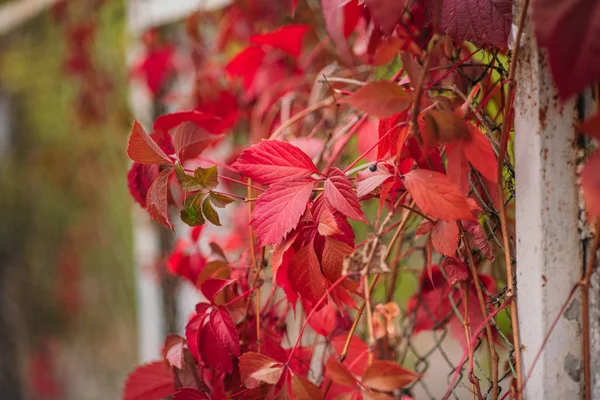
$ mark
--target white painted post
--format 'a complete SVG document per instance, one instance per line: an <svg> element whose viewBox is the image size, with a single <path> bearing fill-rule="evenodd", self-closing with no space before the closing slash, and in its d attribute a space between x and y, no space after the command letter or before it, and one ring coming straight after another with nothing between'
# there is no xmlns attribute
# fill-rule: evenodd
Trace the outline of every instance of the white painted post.
<svg viewBox="0 0 600 400"><path fill-rule="evenodd" d="M515 102L515 138L517 285L517 299L523 359L523 372L525 376L532 370L532 363L571 289L580 280L583 262L580 235L578 228L579 208L578 204L576 130L577 113L574 100L561 105L549 71L546 53L537 48L529 19L526 23L516 80L518 85ZM577 293L557 324L526 384L525 399L581 399L582 373L582 354L581 331L579 320L580 300ZM517 20L522 2L516 1L514 12Z"/></svg>

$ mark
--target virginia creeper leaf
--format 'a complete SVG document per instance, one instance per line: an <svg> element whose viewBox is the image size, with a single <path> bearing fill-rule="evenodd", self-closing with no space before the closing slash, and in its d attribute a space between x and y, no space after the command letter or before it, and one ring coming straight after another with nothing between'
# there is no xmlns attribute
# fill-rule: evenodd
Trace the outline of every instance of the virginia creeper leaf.
<svg viewBox="0 0 600 400"><path fill-rule="evenodd" d="M326 288L325 281L321 273L319 261L315 252L312 242L299 250L292 258L289 266L288 277L293 289L314 308L316 304L326 292Z"/></svg>
<svg viewBox="0 0 600 400"><path fill-rule="evenodd" d="M362 379L363 384L369 388L381 391L388 392L405 387L420 377L420 375L412 371L406 369L395 363L388 361L374 360L370 366L366 370Z"/></svg>
<svg viewBox="0 0 600 400"><path fill-rule="evenodd" d="M407 5L407 0L365 0L365 3L369 9L374 20L380 26L383 33L387 35L391 34L395 26L399 21Z"/></svg>
<svg viewBox="0 0 600 400"><path fill-rule="evenodd" d="M217 212L213 206L209 197L206 197L203 202L202 205L202 212L207 220L217 226L221 226L219 216Z"/></svg>
<svg viewBox="0 0 600 400"><path fill-rule="evenodd" d="M346 357L349 362L347 366L348 370L354 375L358 376L362 376L366 368L368 363L369 348L358 336L352 336ZM333 337L331 340L331 344L338 356L341 356L347 339L347 334L342 334Z"/></svg>
<svg viewBox="0 0 600 400"><path fill-rule="evenodd" d="M390 178L392 175L385 166L378 164L375 171L371 171L370 169L367 169L358 173L356 183L357 190L357 194L358 198L362 198L370 193Z"/></svg>
<svg viewBox="0 0 600 400"><path fill-rule="evenodd" d="M203 193L196 193L187 196L181 209L180 213L182 221L188 225L193 227L198 226L205 224L205 220L202 211L202 205Z"/></svg>
<svg viewBox="0 0 600 400"><path fill-rule="evenodd" d="M191 388L181 388L180 390L176 392L173 398L173 400L209 400L209 398L203 393L195 389Z"/></svg>
<svg viewBox="0 0 600 400"><path fill-rule="evenodd" d="M235 201L234 199L228 196L221 193L210 191L209 194L209 198L210 198L213 205L219 208L223 208L227 205Z"/></svg>
<svg viewBox="0 0 600 400"><path fill-rule="evenodd" d="M323 399L323 395L317 386L303 377L299 375L293 375L291 381L291 385L293 400L318 400Z"/></svg>
<svg viewBox="0 0 600 400"><path fill-rule="evenodd" d="M303 38L310 29L310 26L306 25L287 25L279 28L275 31L259 35L255 35L250 38L250 42L254 44L265 45L269 45L285 52L296 58L301 55Z"/></svg>
<svg viewBox="0 0 600 400"><path fill-rule="evenodd" d="M313 174L318 173L317 169L311 159L297 147L285 142L264 140L244 151L232 166L244 175L261 184L268 185L284 180L290 180L309 177Z"/></svg>
<svg viewBox="0 0 600 400"><path fill-rule="evenodd" d="M342 386L352 388L356 387L356 380L352 374L345 366L340 363L334 358L330 357L326 364L326 372L327 374L333 382Z"/></svg>
<svg viewBox="0 0 600 400"><path fill-rule="evenodd" d="M151 363L142 365L137 367L129 376L125 384L123 400L161 400L172 395L175 391L173 374L163 360Z"/></svg>
<svg viewBox="0 0 600 400"><path fill-rule="evenodd" d="M349 96L342 98L338 103L347 104L366 113L371 116L376 116L382 118L387 118L404 110L410 105L412 98L402 87L391 81L377 81L368 83Z"/></svg>
<svg viewBox="0 0 600 400"><path fill-rule="evenodd" d="M223 290L230 285L235 282L235 279L222 279L208 278L200 285L200 289L202 293L210 303L213 303L216 296Z"/></svg>
<svg viewBox="0 0 600 400"><path fill-rule="evenodd" d="M502 49L506 48L512 22L512 0L443 0L441 11L441 29L447 34L457 41L470 41L479 46L487 46L492 45ZM429 2L431 9L435 8L435 2Z"/></svg>
<svg viewBox="0 0 600 400"><path fill-rule="evenodd" d="M321 259L321 263L323 275L332 282L335 282L342 274L344 258L352 254L353 248L341 241L331 237L325 237L325 242Z"/></svg>
<svg viewBox="0 0 600 400"><path fill-rule="evenodd" d="M331 206L346 216L352 219L366 222L365 218L356 194L354 191L351 183L342 171L337 168L333 168L324 184L324 198Z"/></svg>
<svg viewBox="0 0 600 400"><path fill-rule="evenodd" d="M330 236L343 233L339 229L336 218L330 210L325 208L316 216L317 220L317 229L318 233L324 236Z"/></svg>
<svg viewBox="0 0 600 400"><path fill-rule="evenodd" d="M453 256L456 252L458 245L458 238L459 230L456 222L448 222L440 220L435 223L431 233L431 239L434 249L441 254L449 256Z"/></svg>
<svg viewBox="0 0 600 400"><path fill-rule="evenodd" d="M321 0L321 7L324 17L326 30L339 53L342 61L348 65L352 65L352 54L350 48L346 39L348 35L344 34L351 29L346 26L353 26L345 20L356 23L358 19L358 4L357 0L352 0L345 3L338 0Z"/></svg>
<svg viewBox="0 0 600 400"><path fill-rule="evenodd" d="M184 361L183 356L184 347L185 343L185 339L177 335L168 335L165 340L162 351L163 359L173 366L182 370Z"/></svg>
<svg viewBox="0 0 600 400"><path fill-rule="evenodd" d="M251 87L255 76L262 63L266 53L260 46L250 46L240 52L229 62L225 68L225 70L230 76L242 78L244 87L247 89Z"/></svg>
<svg viewBox="0 0 600 400"><path fill-rule="evenodd" d="M141 164L172 164L171 160L158 145L145 131L141 125L135 120L131 132L128 142L127 153L130 159Z"/></svg>
<svg viewBox="0 0 600 400"><path fill-rule="evenodd" d="M173 172L173 168L167 168L160 173L151 186L148 191L146 199L146 208L152 217L154 219L173 231L173 226L170 219L168 211L168 181Z"/></svg>
<svg viewBox="0 0 600 400"><path fill-rule="evenodd" d="M173 145L177 155L181 162L198 156L201 153L210 145L222 136L208 133L205 129L192 122L184 122L178 126L173 133Z"/></svg>
<svg viewBox="0 0 600 400"><path fill-rule="evenodd" d="M483 254L487 258L491 261L495 260L494 259L493 253L489 242L481 225L478 221L463 221L463 226L466 231L473 235L472 239L470 241L471 245L479 249Z"/></svg>
<svg viewBox="0 0 600 400"><path fill-rule="evenodd" d="M200 167L195 170L193 176L187 174L179 162L175 164L175 170L177 178L183 190L188 191L196 191L204 189L214 189L218 184L218 178L217 167L215 166L208 168L202 168Z"/></svg>
<svg viewBox="0 0 600 400"><path fill-rule="evenodd" d="M491 182L495 184L497 183L498 177L497 157L488 138L476 127L470 124L470 128L472 132L471 139L462 141L462 145L466 158L481 175Z"/></svg>
<svg viewBox="0 0 600 400"><path fill-rule="evenodd" d="M275 244L281 241L285 236L289 232L296 227L306 208L307 203L311 195L315 180L311 178L304 177L290 181L284 181L273 184L270 188L260 195L257 202L251 218L250 224L253 228L262 245Z"/></svg>
<svg viewBox="0 0 600 400"><path fill-rule="evenodd" d="M159 166L155 164L142 164L134 162L127 174L128 188L132 197L141 207L146 208L146 199L149 188L159 174Z"/></svg>
<svg viewBox="0 0 600 400"><path fill-rule="evenodd" d="M466 195L469 191L470 187L470 183L469 179L470 169L468 162L463 149L462 143L455 143L446 145L447 165L447 177L458 186L462 193Z"/></svg>
<svg viewBox="0 0 600 400"><path fill-rule="evenodd" d="M404 184L419 208L426 214L431 217L441 219L449 222L459 220L473 220L474 218L470 210L466 197L461 193L456 185L446 176L440 173L428 170L416 169L404 175Z"/></svg>
<svg viewBox="0 0 600 400"><path fill-rule="evenodd" d="M167 133L172 129L177 127L185 122L190 122L214 134L221 132L222 123L219 118L211 114L194 110L185 110L159 116L153 124L153 131L160 135L163 135Z"/></svg>
<svg viewBox="0 0 600 400"><path fill-rule="evenodd" d="M242 355L239 360L240 376L242 381L245 386L251 389L259 386L261 382L273 385L277 384L283 371L283 366L281 363L274 360L266 355L253 352L247 352Z"/></svg>
<svg viewBox="0 0 600 400"><path fill-rule="evenodd" d="M466 265L459 260L454 257L446 257L442 263L442 267L445 271L447 275L449 284L454 285L460 281L465 281L468 279L469 275Z"/></svg>
<svg viewBox="0 0 600 400"><path fill-rule="evenodd" d="M588 85L600 79L600 26L598 22L600 18L600 3L595 0L566 0L562 1L542 0L534 0L532 4L532 19L539 46L548 48L550 68L561 97L566 99L580 92Z"/></svg>
<svg viewBox="0 0 600 400"><path fill-rule="evenodd" d="M308 322L309 326L318 334L327 337L334 331L338 324L337 315L337 310L332 302L328 302L324 307L315 312ZM310 307L306 307L306 309L310 309Z"/></svg>

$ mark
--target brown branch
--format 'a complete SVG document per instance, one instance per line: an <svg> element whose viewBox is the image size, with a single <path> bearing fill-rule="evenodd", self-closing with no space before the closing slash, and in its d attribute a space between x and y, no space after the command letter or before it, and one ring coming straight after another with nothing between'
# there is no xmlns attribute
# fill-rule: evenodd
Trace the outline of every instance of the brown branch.
<svg viewBox="0 0 600 400"><path fill-rule="evenodd" d="M591 358L590 335L589 295L591 273L595 270L596 262L596 256L598 248L600 244L600 220L597 220L594 225L595 229L595 235L591 250L590 258L586 267L585 276L581 282L582 298L582 320L583 342L584 372L584 386L585 400L591 400Z"/></svg>
<svg viewBox="0 0 600 400"><path fill-rule="evenodd" d="M514 80L518 64L523 31L529 5L529 0L523 0L522 9L519 18L518 29L516 37L514 51L511 62L508 83L507 97L503 113L503 121L498 160L498 180L497 184L499 196L499 209L501 229L503 241L506 274L507 278L507 299L510 301L509 308L513 338L514 352L517 386L517 400L523 400L523 382L522 367L521 344L518 321L518 316L516 302L515 279L513 272L508 233L503 180L503 166L506 155L507 146L510 129L510 116L514 98L515 84Z"/></svg>
<svg viewBox="0 0 600 400"><path fill-rule="evenodd" d="M498 365L499 357L495 347L493 333L491 324L489 320L482 288L478 276L475 264L473 258L469 241L464 229L462 225L461 221L457 222L464 245L469 267L475 287L480 309L483 317L486 321L486 332L489 351L492 362L492 399L497 400L498 398Z"/></svg>

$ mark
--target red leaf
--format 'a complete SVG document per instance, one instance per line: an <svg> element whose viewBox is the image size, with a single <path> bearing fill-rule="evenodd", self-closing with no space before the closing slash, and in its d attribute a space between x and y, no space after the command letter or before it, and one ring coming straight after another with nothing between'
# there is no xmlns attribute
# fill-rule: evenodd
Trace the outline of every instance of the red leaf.
<svg viewBox="0 0 600 400"><path fill-rule="evenodd" d="M352 219L366 222L365 218L356 194L354 191L351 183L342 171L337 168L333 168L330 172L328 177L324 185L324 198L331 206L346 216Z"/></svg>
<svg viewBox="0 0 600 400"><path fill-rule="evenodd" d="M512 0L443 0L441 14L441 29L447 34L457 41L470 41L479 46L493 45L502 49L507 48L507 42L512 22ZM431 2L430 8L435 7L435 3Z"/></svg>
<svg viewBox="0 0 600 400"><path fill-rule="evenodd" d="M183 369L183 354L185 342L185 339L177 335L168 335L165 340L162 351L163 359L173 366L179 369Z"/></svg>
<svg viewBox="0 0 600 400"><path fill-rule="evenodd" d="M407 110L404 111L385 119L380 120L378 130L379 143L377 153L377 160L383 160L388 153L392 156L395 156L399 153L407 138L409 133L409 127L407 123Z"/></svg>
<svg viewBox="0 0 600 400"><path fill-rule="evenodd" d="M213 329L218 342L229 350L232 355L237 357L240 353L240 345L238 336L235 325L229 313L222 305L213 310L211 313L209 324Z"/></svg>
<svg viewBox="0 0 600 400"><path fill-rule="evenodd" d="M399 21L407 5L407 0L365 0L365 3L369 9L374 20L381 28L382 32L386 35L391 34L394 28Z"/></svg>
<svg viewBox="0 0 600 400"><path fill-rule="evenodd" d="M170 44L166 44L151 50L146 54L144 59L133 69L133 76L140 79L145 79L145 83L152 94L155 95L165 88L165 85L174 72L173 53L174 53L173 48Z"/></svg>
<svg viewBox="0 0 600 400"><path fill-rule="evenodd" d="M216 296L223 290L228 286L235 282L235 279L229 280L222 279L208 278L202 283L200 288L202 293L210 303L213 303Z"/></svg>
<svg viewBox="0 0 600 400"><path fill-rule="evenodd" d="M581 174L581 183L587 210L591 217L595 218L600 217L600 152L596 151L589 159L586 163Z"/></svg>
<svg viewBox="0 0 600 400"><path fill-rule="evenodd" d="M362 376L367 366L368 362L369 347L359 338L354 335L351 339L346 358L348 361L346 366L351 373L357 376ZM340 356L344 348L347 338L347 334L340 334L331 339L331 344L334 349L336 354Z"/></svg>
<svg viewBox="0 0 600 400"><path fill-rule="evenodd" d="M346 38L346 33L353 30L352 22L358 20L357 16L359 13L357 0L352 0L344 4L338 0L321 0L321 8L323 13L326 29L333 43L337 49L342 60L348 65L352 65L352 54Z"/></svg>
<svg viewBox="0 0 600 400"><path fill-rule="evenodd" d="M360 172L357 175L356 185L357 189L357 194L358 198L362 198L370 193L390 178L392 175L386 167L379 163L375 171L371 171L370 168Z"/></svg>
<svg viewBox="0 0 600 400"><path fill-rule="evenodd" d="M239 362L240 376L242 381L245 386L251 389L258 387L263 382L273 385L277 384L283 371L283 365L280 363L265 355L252 352L248 352L241 355Z"/></svg>
<svg viewBox="0 0 600 400"><path fill-rule="evenodd" d="M128 182L128 186L130 193L133 198L141 207L146 208L146 197L149 189L159 173L159 166L155 164L141 164L134 161L127 175Z"/></svg>
<svg viewBox="0 0 600 400"><path fill-rule="evenodd" d="M297 147L285 142L264 140L244 151L232 166L241 173L257 182L265 185L269 185L284 180L290 180L309 177L318 172L314 164L308 156Z"/></svg>
<svg viewBox="0 0 600 400"><path fill-rule="evenodd" d="M135 120L131 132L128 142L127 153L130 159L141 164L172 164L172 160L167 156L145 131L141 125Z"/></svg>
<svg viewBox="0 0 600 400"><path fill-rule="evenodd" d="M139 366L129 375L125 384L123 400L161 400L172 395L175 391L174 380L172 373L166 364L162 361L159 361Z"/></svg>
<svg viewBox="0 0 600 400"><path fill-rule="evenodd" d="M435 250L444 255L453 256L456 252L458 245L458 236L459 230L456 222L447 222L440 220L435 223L431 233L431 240Z"/></svg>
<svg viewBox="0 0 600 400"><path fill-rule="evenodd" d="M290 263L295 253L294 249L291 248L285 252L282 257L282 261L280 265L275 273L275 280L277 284L285 293L289 303L291 304L295 313L295 308L298 297L297 293L294 290L290 281L289 276L289 269Z"/></svg>
<svg viewBox="0 0 600 400"><path fill-rule="evenodd" d="M299 250L292 258L289 266L288 277L293 289L300 294L303 299L308 302L311 307L314 307L316 304L326 292L326 288L325 281L321 272L319 261L313 247L313 243L311 242Z"/></svg>
<svg viewBox="0 0 600 400"><path fill-rule="evenodd" d="M154 219L173 231L173 226L170 220L168 209L168 181L174 170L170 168L162 171L155 180L148 191L146 199L146 208L152 217Z"/></svg>
<svg viewBox="0 0 600 400"><path fill-rule="evenodd" d="M376 116L382 118L387 118L403 111L410 105L412 98L402 87L391 81L377 81L368 83L349 96L342 98L338 103L347 104L366 113L371 116Z"/></svg>
<svg viewBox="0 0 600 400"><path fill-rule="evenodd" d="M159 116L155 121L153 125L153 129L155 133L162 135L169 133L170 130L177 127L185 122L190 122L212 133L220 133L221 131L222 123L220 119L211 114L194 110L188 110L184 111L180 111Z"/></svg>
<svg viewBox="0 0 600 400"><path fill-rule="evenodd" d="M321 259L323 275L332 282L334 282L341 277L343 268L343 262L345 257L353 253L353 248L347 244L341 241L331 237L325 237L325 242Z"/></svg>
<svg viewBox="0 0 600 400"><path fill-rule="evenodd" d="M294 16L295 12L296 9L299 2L299 0L292 0L292 16Z"/></svg>
<svg viewBox="0 0 600 400"><path fill-rule="evenodd" d="M334 358L330 357L326 364L326 372L327 374L333 382L342 386L352 388L356 387L356 380L349 370L345 366L340 363Z"/></svg>
<svg viewBox="0 0 600 400"><path fill-rule="evenodd" d="M209 398L203 393L195 389L191 388L183 388L176 392L172 400L209 400Z"/></svg>
<svg viewBox="0 0 600 400"><path fill-rule="evenodd" d="M239 53L229 62L225 68L225 70L230 76L242 78L244 87L247 89L251 87L255 76L262 63L266 53L260 46L250 46Z"/></svg>
<svg viewBox="0 0 600 400"><path fill-rule="evenodd" d="M306 33L310 30L310 26L306 25L286 25L272 32L259 35L255 35L250 38L250 43L261 45L269 45L288 53L289 54L294 57L299 57L301 53L303 39Z"/></svg>
<svg viewBox="0 0 600 400"><path fill-rule="evenodd" d="M182 163L187 160L196 157L210 145L220 138L220 136L211 134L209 133L201 127L191 122L184 122L176 128L173 134L173 143L177 156Z"/></svg>
<svg viewBox="0 0 600 400"><path fill-rule="evenodd" d="M313 314L308 323L311 328L318 334L327 337L332 333L337 326L337 310L334 305L330 301L328 304Z"/></svg>
<svg viewBox="0 0 600 400"><path fill-rule="evenodd" d="M381 391L388 392L405 387L420 377L421 375L406 369L395 363L388 361L375 360L366 370L362 378L363 384L369 388Z"/></svg>
<svg viewBox="0 0 600 400"><path fill-rule="evenodd" d="M473 220L474 218L469 208L469 205L465 196L461 194L457 186L444 175L437 172L426 170L418 169L410 172L404 175L404 184L420 209L426 214L431 217L441 219L449 222L459 220Z"/></svg>
<svg viewBox="0 0 600 400"><path fill-rule="evenodd" d="M595 114L587 118L580 127L582 131L600 141L600 112L596 112Z"/></svg>
<svg viewBox="0 0 600 400"><path fill-rule="evenodd" d="M595 0L566 0L562 1L542 0L534 0L532 4L532 19L539 46L548 48L550 68L562 99L568 98L580 92L588 85L600 79L600 25L600 3Z"/></svg>
<svg viewBox="0 0 600 400"><path fill-rule="evenodd" d="M250 224L253 228L262 245L276 244L280 242L290 231L296 227L306 208L307 203L310 198L315 180L307 177L297 179L290 181L284 181L273 184L270 188L260 195L257 202L251 218Z"/></svg>
<svg viewBox="0 0 600 400"><path fill-rule="evenodd" d="M466 157L473 167L492 183L496 184L498 179L497 168L497 157L487 137L476 127L470 124L469 123L472 134L471 139L462 141L462 147Z"/></svg>
<svg viewBox="0 0 600 400"><path fill-rule="evenodd" d="M461 189L461 193L466 195L469 191L470 187L470 183L469 179L470 169L468 162L463 150L461 143L455 143L446 145L447 165L447 176Z"/></svg>
<svg viewBox="0 0 600 400"><path fill-rule="evenodd" d="M469 276L467 266L459 260L453 257L446 257L442 263L442 267L445 271L447 275L449 285L454 285L460 281L466 281Z"/></svg>
<svg viewBox="0 0 600 400"><path fill-rule="evenodd" d="M294 375L291 380L291 384L292 400L318 400L323 399L323 395L317 386L303 377L298 375Z"/></svg>
<svg viewBox="0 0 600 400"><path fill-rule="evenodd" d="M315 216L317 224L317 232L324 236L331 236L336 235L342 233L337 223L337 221L334 215L328 208L324 207L322 211L316 216Z"/></svg>
<svg viewBox="0 0 600 400"><path fill-rule="evenodd" d="M233 368L232 356L239 357L240 349L240 345L235 326L228 312L223 307L219 307L210 313L209 321L205 326L201 328L199 338L199 352L204 362L220 372L231 372Z"/></svg>

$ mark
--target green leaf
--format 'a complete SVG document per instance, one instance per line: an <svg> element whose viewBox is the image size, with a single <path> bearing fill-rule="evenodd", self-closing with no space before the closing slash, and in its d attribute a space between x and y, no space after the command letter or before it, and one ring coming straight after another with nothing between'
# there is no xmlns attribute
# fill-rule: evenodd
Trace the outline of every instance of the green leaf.
<svg viewBox="0 0 600 400"><path fill-rule="evenodd" d="M221 225L217 211L216 211L208 197L204 200L204 201L202 205L202 211L207 220L214 224L214 225L221 226Z"/></svg>
<svg viewBox="0 0 600 400"><path fill-rule="evenodd" d="M197 181L201 184L203 188L212 189L216 188L218 184L218 176L217 165L207 168L202 168L200 167L195 170L194 175Z"/></svg>
<svg viewBox="0 0 600 400"><path fill-rule="evenodd" d="M218 184L218 180L217 165L209 168L197 168L194 173L194 175L188 175L180 163L175 163L175 169L177 178L183 190L188 191L197 191L205 189L214 189Z"/></svg>
<svg viewBox="0 0 600 400"><path fill-rule="evenodd" d="M185 197L183 206L181 210L181 218L183 222L190 226L199 226L205 224L205 220L202 213L202 200L203 194L199 193Z"/></svg>
<svg viewBox="0 0 600 400"><path fill-rule="evenodd" d="M220 208L224 208L227 205L235 201L234 199L229 196L223 194L210 191L209 196L213 205Z"/></svg>

